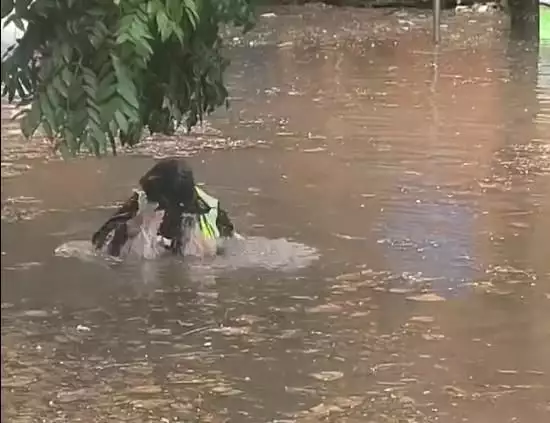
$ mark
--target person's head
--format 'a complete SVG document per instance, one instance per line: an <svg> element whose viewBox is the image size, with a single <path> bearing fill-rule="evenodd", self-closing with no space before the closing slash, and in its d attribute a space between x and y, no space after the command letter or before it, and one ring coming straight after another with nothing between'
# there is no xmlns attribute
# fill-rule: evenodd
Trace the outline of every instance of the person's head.
<svg viewBox="0 0 550 423"><path fill-rule="evenodd" d="M171 209L179 209L189 213L193 213L197 212L197 197L193 172L186 162L181 158L167 158L159 161L146 173L142 177L139 182L149 201L158 203L161 208L166 210Z"/></svg>

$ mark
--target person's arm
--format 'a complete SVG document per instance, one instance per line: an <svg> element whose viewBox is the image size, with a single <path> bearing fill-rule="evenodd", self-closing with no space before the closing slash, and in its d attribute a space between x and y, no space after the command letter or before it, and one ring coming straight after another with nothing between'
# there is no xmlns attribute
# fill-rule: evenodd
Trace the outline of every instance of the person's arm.
<svg viewBox="0 0 550 423"><path fill-rule="evenodd" d="M122 204L118 209L92 236L92 243L95 249L99 249L103 248L108 236L114 231L113 238L110 243L109 248L109 254L117 256L120 254L120 250L128 238L128 229L125 223L137 215L139 208L139 195L136 191L124 204Z"/></svg>
<svg viewBox="0 0 550 423"><path fill-rule="evenodd" d="M216 225L218 229L220 236L228 238L233 236L235 232L233 223L230 219L228 213L218 204L218 212L216 221Z"/></svg>

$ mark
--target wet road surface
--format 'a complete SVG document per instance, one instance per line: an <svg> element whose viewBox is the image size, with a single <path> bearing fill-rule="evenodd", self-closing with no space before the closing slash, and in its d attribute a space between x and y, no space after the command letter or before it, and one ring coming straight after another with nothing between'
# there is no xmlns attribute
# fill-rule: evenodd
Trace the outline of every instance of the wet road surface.
<svg viewBox="0 0 550 423"><path fill-rule="evenodd" d="M308 7L275 9L276 16L262 18L255 33L233 38L231 74L232 109L217 112L201 135L145 144L132 154L115 158L61 161L48 156L45 144L23 145L7 121L2 124L2 414L10 422L354 422L545 422L550 416L550 270L548 247L550 228L550 45L533 51L507 40L500 14L445 16L444 44L435 52L430 43L430 17L414 12L394 13ZM124 199L154 157L175 154L188 155L198 177L230 212L241 232L252 237L244 253L213 263L182 263L174 260L114 266L96 261L54 256L53 249L68 241L86 240L119 200Z"/></svg>

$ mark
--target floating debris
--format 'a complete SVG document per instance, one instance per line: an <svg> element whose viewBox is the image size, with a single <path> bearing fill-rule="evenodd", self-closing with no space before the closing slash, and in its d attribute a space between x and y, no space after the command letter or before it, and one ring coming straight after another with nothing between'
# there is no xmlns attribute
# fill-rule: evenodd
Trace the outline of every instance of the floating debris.
<svg viewBox="0 0 550 423"><path fill-rule="evenodd" d="M332 381L338 380L344 376L343 372L337 371L321 371L323 372L315 373L314 373L310 375L316 379L327 382Z"/></svg>
<svg viewBox="0 0 550 423"><path fill-rule="evenodd" d="M160 386L156 385L144 385L140 386L136 386L132 387L126 391L129 394L157 394L162 392L162 388Z"/></svg>
<svg viewBox="0 0 550 423"><path fill-rule="evenodd" d="M407 297L407 300L422 302L437 302L446 301L446 299L445 298L433 293L427 293L418 295L414 296L411 296Z"/></svg>
<svg viewBox="0 0 550 423"><path fill-rule="evenodd" d="M47 317L51 316L51 313L45 310L26 310L21 313L23 316L30 317L38 317L36 318L43 317Z"/></svg>
<svg viewBox="0 0 550 423"><path fill-rule="evenodd" d="M230 387L232 386L224 385L219 385L212 388L211 387L211 392L224 396L231 396L238 395L243 393L243 391Z"/></svg>
<svg viewBox="0 0 550 423"><path fill-rule="evenodd" d="M390 293L400 294L404 294L412 292L414 290L411 288L391 288L387 290Z"/></svg>
<svg viewBox="0 0 550 423"><path fill-rule="evenodd" d="M517 370L509 369L497 369L497 373L501 374L510 375L514 375L518 374L518 372Z"/></svg>
<svg viewBox="0 0 550 423"><path fill-rule="evenodd" d="M432 333L423 333L421 336L423 339L431 341L434 340L441 340L445 338L446 337L442 334Z"/></svg>
<svg viewBox="0 0 550 423"><path fill-rule="evenodd" d="M311 313L334 313L338 312L342 310L342 307L336 304L330 303L329 304L325 304L313 307L306 308L306 312Z"/></svg>
<svg viewBox="0 0 550 423"><path fill-rule="evenodd" d="M165 336L173 334L172 333L171 329L165 328L152 328L154 329L150 329L146 332L150 335L161 335Z"/></svg>
<svg viewBox="0 0 550 423"><path fill-rule="evenodd" d="M413 316L409 319L411 322L430 323L434 322L434 317L430 316Z"/></svg>
<svg viewBox="0 0 550 423"><path fill-rule="evenodd" d="M72 391L62 391L57 393L56 397L58 402L62 404L71 403L77 401L89 401L94 397L98 395L98 393L93 391L90 389L83 388Z"/></svg>
<svg viewBox="0 0 550 423"><path fill-rule="evenodd" d="M217 332L222 334L226 336L245 335L250 333L251 329L251 327L247 326L236 327L224 326L223 327L215 328L210 331L215 332Z"/></svg>
<svg viewBox="0 0 550 423"><path fill-rule="evenodd" d="M466 398L468 395L466 391L458 387L450 385L447 385L443 387L443 391L450 396L454 398Z"/></svg>

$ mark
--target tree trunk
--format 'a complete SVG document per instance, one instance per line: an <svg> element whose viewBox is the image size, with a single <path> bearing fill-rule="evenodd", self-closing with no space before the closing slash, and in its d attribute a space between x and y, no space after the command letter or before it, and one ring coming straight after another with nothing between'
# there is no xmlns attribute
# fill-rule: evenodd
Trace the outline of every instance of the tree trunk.
<svg viewBox="0 0 550 423"><path fill-rule="evenodd" d="M539 0L507 0L511 23L511 34L513 38L520 40L538 42L539 38Z"/></svg>

